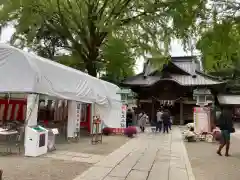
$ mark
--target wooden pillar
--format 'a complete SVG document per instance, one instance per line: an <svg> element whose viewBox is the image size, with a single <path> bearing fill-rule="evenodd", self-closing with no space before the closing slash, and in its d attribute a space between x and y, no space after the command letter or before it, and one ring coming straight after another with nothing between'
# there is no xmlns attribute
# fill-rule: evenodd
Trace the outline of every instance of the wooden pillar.
<svg viewBox="0 0 240 180"><path fill-rule="evenodd" d="M151 112L151 116L150 123L151 125L153 121L154 122L155 113L155 109L153 108L155 108L154 104L155 102L153 97L152 100L152 105L151 109L152 107Z"/></svg>
<svg viewBox="0 0 240 180"><path fill-rule="evenodd" d="M184 102L180 101L180 125L184 125L183 112L183 103Z"/></svg>
<svg viewBox="0 0 240 180"><path fill-rule="evenodd" d="M140 105L140 101L137 97L137 107L138 109Z"/></svg>

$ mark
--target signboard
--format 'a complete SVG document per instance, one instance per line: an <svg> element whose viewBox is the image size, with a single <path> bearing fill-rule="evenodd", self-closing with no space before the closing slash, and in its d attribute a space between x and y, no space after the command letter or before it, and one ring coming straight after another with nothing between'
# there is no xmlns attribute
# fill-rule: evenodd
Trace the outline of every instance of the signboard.
<svg viewBox="0 0 240 180"><path fill-rule="evenodd" d="M68 138L72 138L77 137L77 133L78 135L80 131L80 125L81 109L81 103L74 101L69 101L68 106L68 113L67 130L67 136Z"/></svg>
<svg viewBox="0 0 240 180"><path fill-rule="evenodd" d="M80 130L81 115L81 110L82 104L79 102L77 102L76 113L76 118L77 116L75 124L76 123L75 125L76 129L76 132L79 132Z"/></svg>
<svg viewBox="0 0 240 180"><path fill-rule="evenodd" d="M194 107L194 130L196 133L209 132L211 131L210 118L210 109L207 107Z"/></svg>
<svg viewBox="0 0 240 180"><path fill-rule="evenodd" d="M126 128L126 120L127 106L126 105L122 105L121 110L121 116L120 127L122 128Z"/></svg>

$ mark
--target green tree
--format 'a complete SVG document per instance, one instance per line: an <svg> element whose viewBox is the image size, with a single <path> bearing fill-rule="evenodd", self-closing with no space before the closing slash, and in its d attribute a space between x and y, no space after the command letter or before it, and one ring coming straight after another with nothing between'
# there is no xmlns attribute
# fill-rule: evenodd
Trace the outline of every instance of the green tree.
<svg viewBox="0 0 240 180"><path fill-rule="evenodd" d="M57 42L53 47L63 48L77 54L79 59L84 65L90 75L95 76L97 75L98 68L107 64L102 56L101 49L107 42L110 36L120 36L132 51L137 55L142 55L151 54L155 55L161 53L167 54L171 37L175 35L186 40L195 27L195 20L204 15L205 5L208 0L174 0L170 1L150 0L20 0L7 0L1 1L0 18L0 24L3 26L9 23L14 23L16 31L12 44L17 44L20 42L25 46L32 48L37 47L36 44L40 44L44 47L41 43L47 40L56 38ZM48 32L42 36L37 36L39 32Z"/></svg>
<svg viewBox="0 0 240 180"><path fill-rule="evenodd" d="M207 11L209 16L205 20L201 21L199 39L196 45L197 49L202 53L203 59L203 64L205 68L208 72L214 72L221 71L220 74L225 74L234 73L240 66L239 62L240 58L240 24L239 26L240 18L239 14L240 6L240 2L237 0L230 1L219 0L210 1Z"/></svg>
<svg viewBox="0 0 240 180"><path fill-rule="evenodd" d="M224 70L238 66L238 61L240 58L240 26L233 23L229 21L223 21L223 22L215 24L213 28L208 29L207 31L203 33L201 37L197 43L197 49L201 51L203 58L203 63L206 70L211 72L212 71L220 71Z"/></svg>
<svg viewBox="0 0 240 180"><path fill-rule="evenodd" d="M111 37L110 39L109 37L107 44L104 45L102 51L103 49L103 58L106 63L102 71L106 73L102 76L102 79L118 84L126 77L134 75L134 71L135 61L133 54L124 41L118 38Z"/></svg>
<svg viewBox="0 0 240 180"><path fill-rule="evenodd" d="M223 79L228 80L227 88L239 93L240 81L239 77L240 77L240 40L240 18L239 14L240 6L240 2L236 0L231 1L217 0L212 2L209 11L211 13L207 21L203 23L206 25L201 29L200 38L197 44L197 48L201 51L203 59L203 64L206 70L213 75L222 77Z"/></svg>

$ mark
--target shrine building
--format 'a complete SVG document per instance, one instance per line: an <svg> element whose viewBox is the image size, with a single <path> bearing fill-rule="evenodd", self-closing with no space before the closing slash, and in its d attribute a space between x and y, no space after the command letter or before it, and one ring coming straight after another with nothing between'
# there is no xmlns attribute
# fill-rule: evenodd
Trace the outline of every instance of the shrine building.
<svg viewBox="0 0 240 180"><path fill-rule="evenodd" d="M122 86L127 87L137 94L137 106L142 110L146 112L150 118L151 121L155 121L156 117L156 112L160 107L165 105L169 106L171 113L174 117L175 121L173 122L176 124L184 124L193 121L193 107L200 105L201 102L207 105L215 100L212 95L221 92L225 88L226 82L222 81L215 77L206 74L200 70L200 65L195 56L186 56L182 57L173 57L160 69L153 66L149 60L144 64L143 72L134 76L127 78L122 82ZM197 91L201 91L201 93L206 94L203 96L196 96L194 99L194 94ZM205 103L210 99L209 103Z"/></svg>

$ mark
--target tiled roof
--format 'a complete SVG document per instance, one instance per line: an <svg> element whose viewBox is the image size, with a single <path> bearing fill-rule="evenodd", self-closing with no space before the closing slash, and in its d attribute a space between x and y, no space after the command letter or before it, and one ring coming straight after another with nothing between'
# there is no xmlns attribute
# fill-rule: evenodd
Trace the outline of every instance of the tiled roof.
<svg viewBox="0 0 240 180"><path fill-rule="evenodd" d="M233 105L239 105L240 103L240 95L228 95L220 94L222 95L218 95L218 100L220 104Z"/></svg>
<svg viewBox="0 0 240 180"><path fill-rule="evenodd" d="M150 61L148 61L145 68L144 76L147 76L157 70L157 68L154 68L151 64L150 66Z"/></svg>
<svg viewBox="0 0 240 180"><path fill-rule="evenodd" d="M168 79L161 79L161 77L159 76L148 76L144 78L143 76L137 76L136 78L129 80L124 81L124 84L145 86L149 86L152 85L161 80L169 80L174 81L179 84L183 86L189 86L208 85L214 85L223 83L224 82L216 81L198 74L196 74L196 77L185 75L179 75L175 74L177 75L171 75L172 78Z"/></svg>
<svg viewBox="0 0 240 180"><path fill-rule="evenodd" d="M219 81L215 81L213 80L208 78L201 75L196 74L196 77L184 75L171 75L173 79L177 81L178 82L180 82L178 83L185 86L189 86L204 85L212 85L219 84L223 83Z"/></svg>
<svg viewBox="0 0 240 180"><path fill-rule="evenodd" d="M191 74L195 74L195 70L196 68L194 63L190 61L186 61L188 62L173 62L173 64L174 64L178 67Z"/></svg>
<svg viewBox="0 0 240 180"><path fill-rule="evenodd" d="M161 79L160 76L147 76L144 78L143 74L142 76L138 76L135 78L130 80L126 80L125 79L124 84L129 85L127 84L132 85L148 86L156 83L157 82Z"/></svg>
<svg viewBox="0 0 240 180"><path fill-rule="evenodd" d="M172 61L171 59L172 64L173 64L179 68L190 74L195 74L196 66L194 62L194 57L188 56L186 57L172 57ZM148 60L145 64L144 72L143 72L145 76L147 76L154 72L154 71L158 70L158 68L153 66L154 65L152 65L150 60Z"/></svg>
<svg viewBox="0 0 240 180"><path fill-rule="evenodd" d="M178 67L180 69L181 69L189 75L175 74L170 74L171 78L165 79L161 79L161 76L157 75L151 75L151 73L157 70L157 69L151 66L150 61L147 62L145 68L144 72L131 78L126 79L122 84L129 85L150 86L162 80L167 80L174 81L179 84L183 86L191 86L212 85L220 84L225 83L214 79L210 77L199 71L195 71L199 69L197 69L194 59L194 57L173 57L172 60L171 64Z"/></svg>

